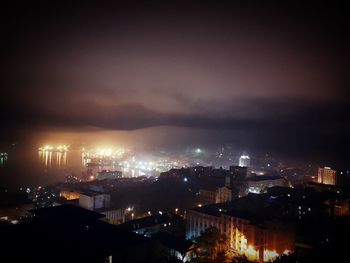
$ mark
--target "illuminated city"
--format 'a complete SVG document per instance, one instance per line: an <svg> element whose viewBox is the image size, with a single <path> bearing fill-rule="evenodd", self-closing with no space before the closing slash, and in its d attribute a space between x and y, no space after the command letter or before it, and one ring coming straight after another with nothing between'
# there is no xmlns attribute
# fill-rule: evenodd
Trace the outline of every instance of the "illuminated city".
<svg viewBox="0 0 350 263"><path fill-rule="evenodd" d="M75 263L277 263L349 262L348 239L350 235L350 96L348 66L350 59L350 11L345 2L295 1L290 2L189 0L183 1L48 1L44 3L29 0L24 2L8 1L2 5L2 33L0 127L0 262Z"/></svg>
<svg viewBox="0 0 350 263"><path fill-rule="evenodd" d="M187 160L175 159L163 156L156 156L152 154L147 154L140 156L135 156L135 154L129 150L122 149L102 148L93 149L89 150L82 147L82 161L84 166L91 167L98 167L100 170L105 168L110 169L121 169L125 172L130 172L133 177L136 176L136 170L138 176L143 175L151 175L149 174L157 175L161 172L167 171L172 168L179 168L188 166Z"/></svg>

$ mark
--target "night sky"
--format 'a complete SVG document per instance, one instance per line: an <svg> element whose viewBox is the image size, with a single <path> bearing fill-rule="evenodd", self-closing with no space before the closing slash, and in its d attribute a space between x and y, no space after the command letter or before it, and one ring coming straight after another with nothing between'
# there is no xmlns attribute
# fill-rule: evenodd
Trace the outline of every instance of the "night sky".
<svg viewBox="0 0 350 263"><path fill-rule="evenodd" d="M291 5L261 4L232 5L228 2L180 1L122 5L97 5L90 3L50 2L46 5L28 2L27 4L11 4L2 8L1 86L0 113L2 146L13 141L36 140L41 136L63 138L73 141L83 137L84 141L109 137L130 143L150 144L168 147L172 145L234 143L237 147L251 151L264 151L302 159L315 159L322 163L349 164L348 150L350 146L349 103L349 38L349 10L334 0L328 6L317 1L308 5L296 1Z"/></svg>

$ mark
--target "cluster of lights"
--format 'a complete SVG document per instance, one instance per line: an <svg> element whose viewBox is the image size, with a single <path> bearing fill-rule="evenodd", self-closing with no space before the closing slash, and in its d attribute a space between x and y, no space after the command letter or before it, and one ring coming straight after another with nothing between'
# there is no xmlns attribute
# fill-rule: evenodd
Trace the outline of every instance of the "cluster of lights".
<svg viewBox="0 0 350 263"><path fill-rule="evenodd" d="M175 161L174 162L170 162L167 160L147 161L137 161L134 157L131 162L126 160L124 161L119 163L120 166L125 166L123 167L137 169L147 171L159 171L157 172L167 171L173 168L179 167L179 162Z"/></svg>
<svg viewBox="0 0 350 263"><path fill-rule="evenodd" d="M46 145L44 146L39 148L39 151L51 151L55 148L54 147L50 145Z"/></svg>
<svg viewBox="0 0 350 263"><path fill-rule="evenodd" d="M56 151L61 152L67 152L69 147L68 145L58 145L55 147L51 145L46 145L44 146L39 148L39 151L48 152Z"/></svg>
<svg viewBox="0 0 350 263"><path fill-rule="evenodd" d="M104 156L110 157L112 154L112 149L110 148L106 149L98 149L97 151L97 155L99 155L101 157L106 157Z"/></svg>
<svg viewBox="0 0 350 263"><path fill-rule="evenodd" d="M156 170L157 167L155 162L150 161L149 162L143 161L137 161L139 162L133 161L132 167L138 169L151 171L152 170ZM126 167L130 167L130 165L128 161L124 161L124 163ZM122 163L121 165L123 165Z"/></svg>
<svg viewBox="0 0 350 263"><path fill-rule="evenodd" d="M244 155L244 154L240 156L241 159L245 159L249 160L251 158L247 155Z"/></svg>
<svg viewBox="0 0 350 263"><path fill-rule="evenodd" d="M248 189L248 193L260 194L261 193L261 189L258 187L249 187Z"/></svg>
<svg viewBox="0 0 350 263"><path fill-rule="evenodd" d="M98 148L94 150L90 151L86 151L85 148L82 148L82 150L88 157L95 158L118 158L123 157L123 156L126 152L124 149L120 148L121 149L103 148Z"/></svg>
<svg viewBox="0 0 350 263"><path fill-rule="evenodd" d="M127 169L134 170L140 170L140 175L144 175L147 172L162 172L167 171L173 168L179 168L188 166L188 161L180 159L173 159L157 157L143 156L139 158L131 154L130 150L121 148L112 147L89 149L82 147L82 156L84 160L83 163L88 165L89 163L98 164L102 166L120 166Z"/></svg>
<svg viewBox="0 0 350 263"><path fill-rule="evenodd" d="M58 145L56 148L57 151L64 152L68 151L68 147L70 146L64 145Z"/></svg>
<svg viewBox="0 0 350 263"><path fill-rule="evenodd" d="M34 207L38 208L40 207L44 207L51 206L54 204L53 203L58 196L53 188L47 188L40 186L38 186L35 190L35 188L30 192L29 197L32 201L34 203Z"/></svg>
<svg viewBox="0 0 350 263"><path fill-rule="evenodd" d="M262 171L256 171L252 170L251 173L254 173L259 176L265 175L266 174Z"/></svg>

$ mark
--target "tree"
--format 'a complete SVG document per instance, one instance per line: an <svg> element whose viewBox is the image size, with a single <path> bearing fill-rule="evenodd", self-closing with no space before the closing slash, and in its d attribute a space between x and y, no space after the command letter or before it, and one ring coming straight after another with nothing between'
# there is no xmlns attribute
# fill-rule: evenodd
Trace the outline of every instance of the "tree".
<svg viewBox="0 0 350 263"><path fill-rule="evenodd" d="M231 263L250 263L250 262L245 255L239 255L241 256L236 256L232 259Z"/></svg>
<svg viewBox="0 0 350 263"><path fill-rule="evenodd" d="M195 251L197 262L203 263L208 262L224 262L228 260L227 253L229 249L229 243L227 238L224 234L223 236L218 229L214 227L208 227L198 238L197 236L196 242L197 246Z"/></svg>

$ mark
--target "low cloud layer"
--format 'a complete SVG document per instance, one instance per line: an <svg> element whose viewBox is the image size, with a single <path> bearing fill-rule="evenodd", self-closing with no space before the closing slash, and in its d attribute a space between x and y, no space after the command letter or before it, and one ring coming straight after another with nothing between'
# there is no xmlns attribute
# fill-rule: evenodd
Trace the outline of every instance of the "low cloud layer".
<svg viewBox="0 0 350 263"><path fill-rule="evenodd" d="M69 131L86 131L91 129L132 131L152 127L169 126L222 131L226 134L236 134L236 140L264 141L275 149L303 147L322 150L327 156L327 151L336 152L338 146L340 159L349 144L349 100L348 91L349 81L346 71L348 40L344 36L348 28L345 11L339 7L307 6L292 6L285 8L274 6L259 6L255 7L208 3L201 5L194 2L187 5L170 5L105 6L99 7L62 4L53 9L41 6L31 13L25 6L12 6L8 7L5 26L4 57L1 68L3 73L0 112L4 141L15 139L28 131L58 129ZM212 143L216 142L209 131L202 139Z"/></svg>

